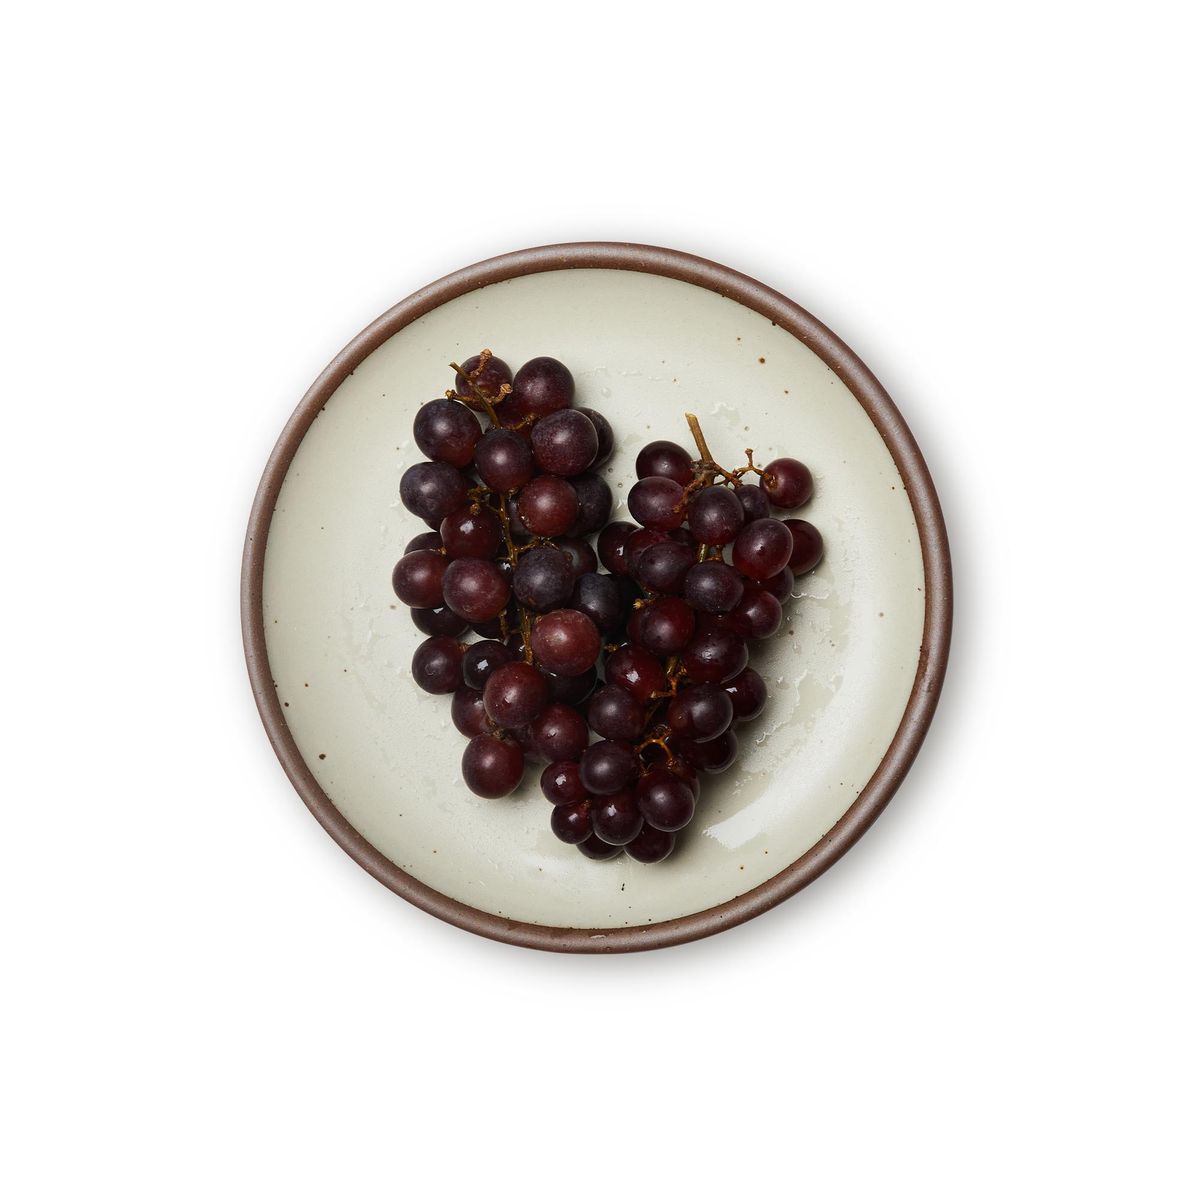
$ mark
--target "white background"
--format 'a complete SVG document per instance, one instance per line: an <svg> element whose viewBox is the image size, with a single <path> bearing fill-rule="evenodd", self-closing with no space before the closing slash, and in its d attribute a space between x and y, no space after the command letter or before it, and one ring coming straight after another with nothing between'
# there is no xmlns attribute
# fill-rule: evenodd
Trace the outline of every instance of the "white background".
<svg viewBox="0 0 1200 1200"><path fill-rule="evenodd" d="M5 571L2 1081L0 1188L8 1196L663 1195L1196 1196L1198 792L1196 777L1197 92L1191 5L730 5L26 5L6 17L3 39L3 488ZM888 386L925 449L948 516L960 600L951 669L936 725L908 782L868 837L812 888L763 918L713 940L639 957L560 958L489 943L429 919L373 882L323 834L288 786L262 733L242 667L236 600L243 523L269 447L305 387L352 334L410 290L478 258L532 244L593 237L667 244L721 260L785 291L841 332Z"/></svg>

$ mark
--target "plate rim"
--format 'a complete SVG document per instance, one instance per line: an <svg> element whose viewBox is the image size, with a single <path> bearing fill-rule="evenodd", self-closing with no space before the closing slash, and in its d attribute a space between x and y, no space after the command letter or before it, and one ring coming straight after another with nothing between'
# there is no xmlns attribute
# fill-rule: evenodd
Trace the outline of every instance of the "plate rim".
<svg viewBox="0 0 1200 1200"><path fill-rule="evenodd" d="M612 953L654 949L694 941L738 925L780 904L820 876L856 843L891 800L918 753L934 715L948 666L953 600L949 543L940 503L924 457L899 410L869 368L830 328L782 293L741 272L687 252L637 243L596 241L542 245L485 259L438 279L394 305L350 341L318 376L289 418L268 459L252 505L243 552L240 596L243 643L252 692L265 730L286 775L312 814L343 850L378 881L420 909L462 929L498 941L540 950L581 953ZM262 601L266 549L274 507L293 457L317 414L356 367L391 336L442 304L488 285L532 274L569 269L619 269L657 275L696 285L741 303L794 335L835 372L871 418L899 471L913 510L923 556L925 583L924 630L913 687L896 732L877 769L846 812L814 846L757 887L711 908L659 923L608 929L582 929L513 921L455 900L403 871L350 825L318 783L293 740L270 673Z"/></svg>

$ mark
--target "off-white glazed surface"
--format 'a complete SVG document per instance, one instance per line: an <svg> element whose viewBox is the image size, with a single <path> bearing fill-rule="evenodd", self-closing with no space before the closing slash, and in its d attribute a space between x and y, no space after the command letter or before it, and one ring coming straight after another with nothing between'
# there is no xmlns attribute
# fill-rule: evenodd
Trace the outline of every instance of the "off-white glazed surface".
<svg viewBox="0 0 1200 1200"><path fill-rule="evenodd" d="M759 885L808 850L842 815L874 772L896 731L913 683L923 629L923 568L915 521L898 472L866 413L833 372L795 338L750 309L693 285L636 272L565 269L498 283L450 302L396 334L355 370L309 429L287 474L270 530L264 574L265 628L272 673L296 744L324 790L357 831L403 869L448 896L504 917L550 925L607 927L658 922L709 908ZM460 361L487 345L514 368L539 353L561 358L576 375L577 403L604 411L617 433L617 451L605 470L622 518L636 452L647 440L666 437L690 446L684 411L698 413L716 459L733 467L752 444L760 464L781 453L800 457L815 471L817 496L802 514L821 528L828 548L824 562L798 585L783 630L751 659L771 688L767 711L740 736L740 759L726 775L705 780L698 816L671 859L659 866L591 862L553 837L534 767L514 798L489 802L470 795L458 774L464 740L449 720L449 698L425 695L409 679L409 659L421 637L390 589L390 572L406 541L426 528L397 499L401 472L421 457L410 436L415 408L453 384L446 362Z"/></svg>

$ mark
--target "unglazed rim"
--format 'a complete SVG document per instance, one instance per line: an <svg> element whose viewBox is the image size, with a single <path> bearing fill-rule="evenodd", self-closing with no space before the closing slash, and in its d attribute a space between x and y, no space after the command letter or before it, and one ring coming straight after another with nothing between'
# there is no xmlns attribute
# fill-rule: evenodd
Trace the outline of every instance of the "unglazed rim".
<svg viewBox="0 0 1200 1200"><path fill-rule="evenodd" d="M640 951L688 942L734 927L774 907L813 881L850 849L876 819L902 782L928 731L940 694L947 665L952 621L952 582L948 541L940 505L926 463L906 423L883 387L857 355L820 321L782 294L732 269L680 251L629 243L586 242L544 246L510 253L469 266L422 288L378 318L343 349L312 385L289 420L269 458L252 507L243 558L241 604L243 640L252 689L264 726L285 772L314 816L345 852L384 885L419 908L455 926L495 940L548 951L598 953ZM272 515L289 466L311 423L344 380L377 348L404 327L450 300L491 284L526 275L566 269L613 269L643 272L691 283L724 296L758 312L800 340L836 373L869 415L900 472L914 513L924 561L925 589L924 631L913 688L895 736L873 776L838 822L800 858L754 889L714 907L659 923L608 929L574 929L508 920L454 900L405 872L361 836L340 813L310 771L289 730L270 672L262 608L265 554Z"/></svg>

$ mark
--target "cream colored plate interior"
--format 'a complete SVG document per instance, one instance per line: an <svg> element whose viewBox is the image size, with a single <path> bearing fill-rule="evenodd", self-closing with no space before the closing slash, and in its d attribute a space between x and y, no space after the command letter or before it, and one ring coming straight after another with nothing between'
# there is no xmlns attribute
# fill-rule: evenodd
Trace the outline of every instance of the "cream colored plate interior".
<svg viewBox="0 0 1200 1200"><path fill-rule="evenodd" d="M703 910L750 890L801 856L839 819L872 776L899 725L914 679L923 630L923 564L914 517L898 471L869 417L831 369L794 337L751 309L691 284L637 272L577 269L534 274L483 288L444 305L391 337L344 382L306 434L287 475L271 525L265 563L264 615L271 669L292 735L315 777L347 820L383 854L435 890L486 912L545 925L596 928L659 922ZM515 797L491 802L470 795L459 775L463 739L449 720L449 698L425 695L409 678L409 661L420 636L390 589L390 572L406 541L426 528L398 503L399 476L420 455L410 435L415 409L453 384L446 362L460 361L487 345L514 367L545 353L568 363L577 381L577 403L604 411L617 433L617 450L606 470L622 518L637 449L650 439L669 438L690 446L684 411L698 413L717 460L736 466L751 445L760 464L781 453L801 458L815 471L817 494L805 513L826 536L827 557L814 573L798 581L783 631L753 656L772 693L764 717L740 731L741 755L730 772L705 781L698 817L666 864L594 863L553 837L533 766Z"/></svg>

